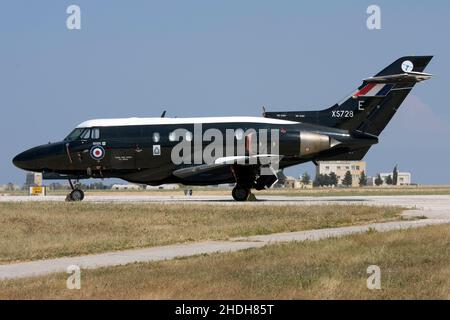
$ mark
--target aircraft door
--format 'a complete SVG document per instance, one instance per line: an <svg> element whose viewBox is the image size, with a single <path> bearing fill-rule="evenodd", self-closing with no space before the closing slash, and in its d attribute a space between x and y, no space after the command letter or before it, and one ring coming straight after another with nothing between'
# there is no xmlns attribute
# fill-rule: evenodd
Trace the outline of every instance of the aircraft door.
<svg viewBox="0 0 450 320"><path fill-rule="evenodd" d="M110 165L115 171L136 169L136 157L138 148L135 142L127 139L114 139L109 142L108 150L109 148L110 152Z"/></svg>
<svg viewBox="0 0 450 320"><path fill-rule="evenodd" d="M139 169L146 169L158 167L161 165L161 159L163 155L162 147L161 143L160 134L158 131L146 128L145 131L144 137L141 142L137 144L135 149L136 159L136 167Z"/></svg>
<svg viewBox="0 0 450 320"><path fill-rule="evenodd" d="M98 127L97 128L85 129L78 139L66 142L65 147L65 151L68 163L71 168L77 170L90 172L101 171L108 168L110 159L105 141L101 141Z"/></svg>

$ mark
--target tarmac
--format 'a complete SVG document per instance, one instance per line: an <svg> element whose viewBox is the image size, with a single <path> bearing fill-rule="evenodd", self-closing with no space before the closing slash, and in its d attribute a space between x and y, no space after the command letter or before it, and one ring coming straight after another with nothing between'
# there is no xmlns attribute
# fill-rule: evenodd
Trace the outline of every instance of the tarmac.
<svg viewBox="0 0 450 320"><path fill-rule="evenodd" d="M246 202L245 205L271 205L275 206L286 205L336 204L361 204L381 206L401 206L407 209L402 213L406 217L421 217L417 220L376 223L358 226L354 226L263 235L248 237L233 238L226 241L207 241L112 252L74 257L70 257L0 265L0 280L14 279L47 275L53 273L66 272L68 267L72 265L78 266L82 269L91 269L121 265L139 262L152 262L219 252L232 252L252 248L258 248L276 243L298 241L311 241L345 236L374 230L381 232L421 227L439 224L450 223L450 196L428 195L424 196L375 196L301 197L258 196L258 201ZM124 196L94 196L84 199L89 202L162 203L177 203L225 205L244 204L234 202L231 197L223 196L197 196L187 197ZM0 202L16 201L64 201L64 197L59 196L39 197L9 196L0 196Z"/></svg>

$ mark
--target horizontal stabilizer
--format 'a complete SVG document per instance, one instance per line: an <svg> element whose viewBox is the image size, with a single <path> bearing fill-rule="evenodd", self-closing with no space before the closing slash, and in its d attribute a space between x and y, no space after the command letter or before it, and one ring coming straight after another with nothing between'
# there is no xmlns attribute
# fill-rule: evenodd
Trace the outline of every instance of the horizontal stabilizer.
<svg viewBox="0 0 450 320"><path fill-rule="evenodd" d="M428 73L418 72L406 72L404 73L392 75L380 76L371 77L363 80L364 82L371 83L378 83L382 84L393 83L413 83L420 82L425 80L429 80L432 76L432 75Z"/></svg>

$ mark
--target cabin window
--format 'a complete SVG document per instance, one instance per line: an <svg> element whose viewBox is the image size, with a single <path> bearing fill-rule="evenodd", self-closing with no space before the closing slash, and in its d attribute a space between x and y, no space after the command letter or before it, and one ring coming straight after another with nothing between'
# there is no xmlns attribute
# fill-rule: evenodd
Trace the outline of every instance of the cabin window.
<svg viewBox="0 0 450 320"><path fill-rule="evenodd" d="M176 133L174 132L170 132L169 135L169 141L176 141Z"/></svg>
<svg viewBox="0 0 450 320"><path fill-rule="evenodd" d="M93 129L92 128L91 134L91 138L94 139L99 139L100 137L100 130L97 128Z"/></svg>
<svg viewBox="0 0 450 320"><path fill-rule="evenodd" d="M235 130L235 136L237 140L242 140L244 135L244 133L243 129L239 129L241 128Z"/></svg>
<svg viewBox="0 0 450 320"><path fill-rule="evenodd" d="M82 132L81 139L88 140L86 139L90 139L91 131L90 129L86 129L83 133Z"/></svg>
<svg viewBox="0 0 450 320"><path fill-rule="evenodd" d="M193 140L193 134L189 131L187 131L185 135L185 136L186 141L190 141L189 142Z"/></svg>
<svg viewBox="0 0 450 320"><path fill-rule="evenodd" d="M75 140L79 138L84 129L85 128L76 128L63 140L67 141L71 141Z"/></svg>
<svg viewBox="0 0 450 320"><path fill-rule="evenodd" d="M160 136L159 132L154 132L153 135L153 141L154 143L158 143L160 140Z"/></svg>

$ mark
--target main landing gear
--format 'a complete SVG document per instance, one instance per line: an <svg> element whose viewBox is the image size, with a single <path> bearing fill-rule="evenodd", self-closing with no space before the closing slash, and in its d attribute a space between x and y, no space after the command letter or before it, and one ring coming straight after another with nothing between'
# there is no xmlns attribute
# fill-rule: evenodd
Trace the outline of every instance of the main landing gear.
<svg viewBox="0 0 450 320"><path fill-rule="evenodd" d="M239 201L247 201L249 198L251 194L251 189L249 188L247 188L237 185L233 188L232 192L232 196L234 200Z"/></svg>
<svg viewBox="0 0 450 320"><path fill-rule="evenodd" d="M255 176L255 172L256 168L245 167L237 166L232 166L231 170L236 182L236 184L232 191L232 196L235 201L241 201L239 202L248 201L256 201L255 195L251 193L251 190L254 186Z"/></svg>
<svg viewBox="0 0 450 320"><path fill-rule="evenodd" d="M71 180L69 178L69 183L72 190L67 196L66 199L67 202L71 202L82 201L84 198L84 192L78 187L78 183L74 186Z"/></svg>

